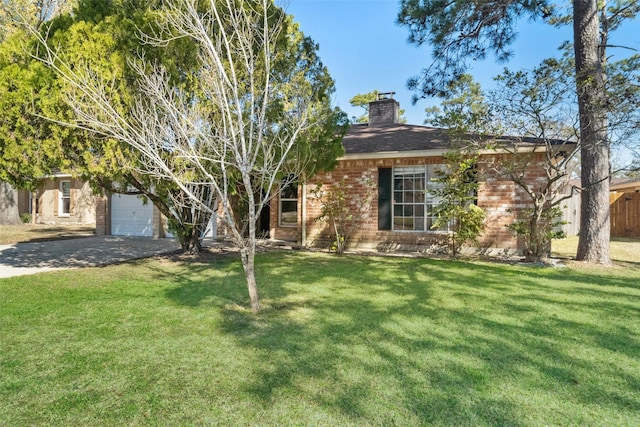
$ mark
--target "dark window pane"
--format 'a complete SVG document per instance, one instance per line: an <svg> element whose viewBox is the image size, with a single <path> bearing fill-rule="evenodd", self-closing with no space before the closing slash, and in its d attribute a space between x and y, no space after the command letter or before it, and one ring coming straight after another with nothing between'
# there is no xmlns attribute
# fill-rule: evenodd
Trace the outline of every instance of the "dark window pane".
<svg viewBox="0 0 640 427"><path fill-rule="evenodd" d="M405 192L405 200L403 200L407 203L413 203L414 201L414 193L412 192Z"/></svg>
<svg viewBox="0 0 640 427"><path fill-rule="evenodd" d="M404 190L412 190L414 187L414 183L412 179L407 178L407 179L404 180Z"/></svg>
<svg viewBox="0 0 640 427"><path fill-rule="evenodd" d="M298 188L297 183L290 183L290 184L283 188L280 197L283 199L297 199L298 195Z"/></svg>
<svg viewBox="0 0 640 427"><path fill-rule="evenodd" d="M412 217L413 215L413 206L411 205L405 205L403 211L403 216L408 217Z"/></svg>
<svg viewBox="0 0 640 427"><path fill-rule="evenodd" d="M62 197L70 197L70 182L66 181L61 183L61 187Z"/></svg>
<svg viewBox="0 0 640 427"><path fill-rule="evenodd" d="M405 216L404 221L404 229L407 230L412 230L414 229L413 225L414 221L413 218L406 218Z"/></svg>
<svg viewBox="0 0 640 427"><path fill-rule="evenodd" d="M433 224L433 218L429 217L427 217L426 223L426 227L428 230L432 230L432 228L431 228Z"/></svg>
<svg viewBox="0 0 640 427"><path fill-rule="evenodd" d="M297 225L297 201L281 201L281 225Z"/></svg>
<svg viewBox="0 0 640 427"><path fill-rule="evenodd" d="M396 231L403 230L403 218L401 217L394 217L393 229Z"/></svg>

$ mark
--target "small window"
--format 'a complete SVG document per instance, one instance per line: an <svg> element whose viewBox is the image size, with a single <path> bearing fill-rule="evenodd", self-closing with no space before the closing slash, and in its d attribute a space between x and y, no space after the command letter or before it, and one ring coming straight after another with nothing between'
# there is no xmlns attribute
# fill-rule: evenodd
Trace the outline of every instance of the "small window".
<svg viewBox="0 0 640 427"><path fill-rule="evenodd" d="M62 215L70 215L71 199L70 193L71 187L71 181L60 181L59 199L59 203L60 207L59 214Z"/></svg>
<svg viewBox="0 0 640 427"><path fill-rule="evenodd" d="M286 186L281 189L279 208L279 225L283 227L296 227L298 222L298 187L297 182L293 181L287 184Z"/></svg>

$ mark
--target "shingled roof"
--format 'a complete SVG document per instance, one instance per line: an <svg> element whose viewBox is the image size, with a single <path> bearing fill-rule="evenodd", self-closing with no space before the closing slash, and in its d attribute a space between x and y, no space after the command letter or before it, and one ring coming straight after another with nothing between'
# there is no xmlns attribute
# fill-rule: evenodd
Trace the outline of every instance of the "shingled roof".
<svg viewBox="0 0 640 427"><path fill-rule="evenodd" d="M451 148L451 142L445 129L424 126L401 124L371 127L366 124L353 124L343 139L346 154L357 154L408 151L418 151Z"/></svg>
<svg viewBox="0 0 640 427"><path fill-rule="evenodd" d="M343 144L346 155L358 155L392 153L405 153L417 151L427 151L432 150L441 151L451 149L457 145L452 142L447 129L426 126L397 123L383 126L370 126L366 124L353 124L343 139ZM511 145L516 144L520 147L546 146L546 142L558 146L568 144L574 145L576 143L560 140L554 140L546 141L542 139L527 137L522 138L518 137L502 136L493 142ZM469 134L469 140L478 140L480 136Z"/></svg>
<svg viewBox="0 0 640 427"><path fill-rule="evenodd" d="M504 136L493 138L481 137L476 134L469 134L459 140L453 142L447 129L401 123L399 119L399 104L393 97L393 92L378 94L378 99L369 103L369 124L353 124L343 139L343 144L346 156L366 157L370 155L374 157L388 157L395 156L404 157L416 154L425 155L427 150L439 154L457 147L463 140L474 141L481 139L489 139L493 142L506 146L516 146L520 149L530 149L539 146L545 147L549 144L559 146L576 143L560 140L546 140L537 138Z"/></svg>

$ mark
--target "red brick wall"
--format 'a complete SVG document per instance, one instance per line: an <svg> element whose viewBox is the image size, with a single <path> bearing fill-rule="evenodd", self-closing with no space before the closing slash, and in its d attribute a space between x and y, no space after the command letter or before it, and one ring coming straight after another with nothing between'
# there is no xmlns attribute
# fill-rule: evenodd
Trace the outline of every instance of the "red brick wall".
<svg viewBox="0 0 640 427"><path fill-rule="evenodd" d="M501 161L510 162L509 158L505 156L485 156L479 163L479 177L478 206L484 209L486 213L486 228L482 242L482 247L506 249L523 249L523 245L507 227L517 219L519 213L531 205L531 199L524 189L511 180L507 176L496 173L495 164ZM518 167L522 169L527 185L535 191L537 187L543 186L547 181L546 172L542 166L545 161L545 153L521 153Z"/></svg>
<svg viewBox="0 0 640 427"><path fill-rule="evenodd" d="M349 192L354 196L351 200L353 213L357 214L356 200L364 198L366 190L362 183L363 177L369 176L375 184L375 191L370 205L358 223L354 223L354 230L350 238L351 246L374 248L380 250L394 249L425 250L444 243L445 235L435 232L399 232L378 230L378 169L396 166L406 166L443 163L441 157L371 160L341 160L335 170L319 174L307 183L306 198L306 207L307 213L306 228L307 244L314 246L328 246L334 239L324 222L313 221L320 215L320 203L310 190L322 182L324 191L331 191L332 184L344 179L349 183ZM505 177L497 175L491 166L497 156L487 156L479 163L479 174L478 205L485 210L487 216L485 232L481 239L481 247L507 250L522 249L515 236L506 226L514 221L519 210L525 208L529 203L527 194L512 181ZM271 237L275 239L301 241L301 229L278 227L278 200L276 196L271 203ZM538 180L543 181L545 174L543 169L534 162L526 170L525 175L529 183L533 184ZM302 190L299 189L299 215L301 214Z"/></svg>
<svg viewBox="0 0 640 427"><path fill-rule="evenodd" d="M479 166L478 183L478 206L484 210L486 215L485 224L486 228L480 246L490 248L517 249L517 243L513 234L507 227L507 225L513 223L516 217L516 198L517 190L514 182L499 176L489 169L487 163L480 162Z"/></svg>

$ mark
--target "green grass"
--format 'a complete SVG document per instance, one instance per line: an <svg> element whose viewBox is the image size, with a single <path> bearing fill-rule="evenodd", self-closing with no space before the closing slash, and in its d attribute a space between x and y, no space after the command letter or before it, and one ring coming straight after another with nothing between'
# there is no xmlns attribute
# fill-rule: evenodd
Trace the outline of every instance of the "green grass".
<svg viewBox="0 0 640 427"><path fill-rule="evenodd" d="M634 238L626 238L612 237L610 243L611 260L617 265L625 267L637 268L640 267L640 239ZM569 236L569 237L552 241L552 256L562 257L563 258L574 259L576 255L578 243L578 236Z"/></svg>
<svg viewBox="0 0 640 427"><path fill-rule="evenodd" d="M258 316L251 315L239 261L226 257L206 263L152 260L107 267L58 272L0 280L0 425L383 425L514 425L640 425L640 268L550 268L413 258L337 257L325 254L278 252L260 254L257 273L264 309Z"/></svg>

